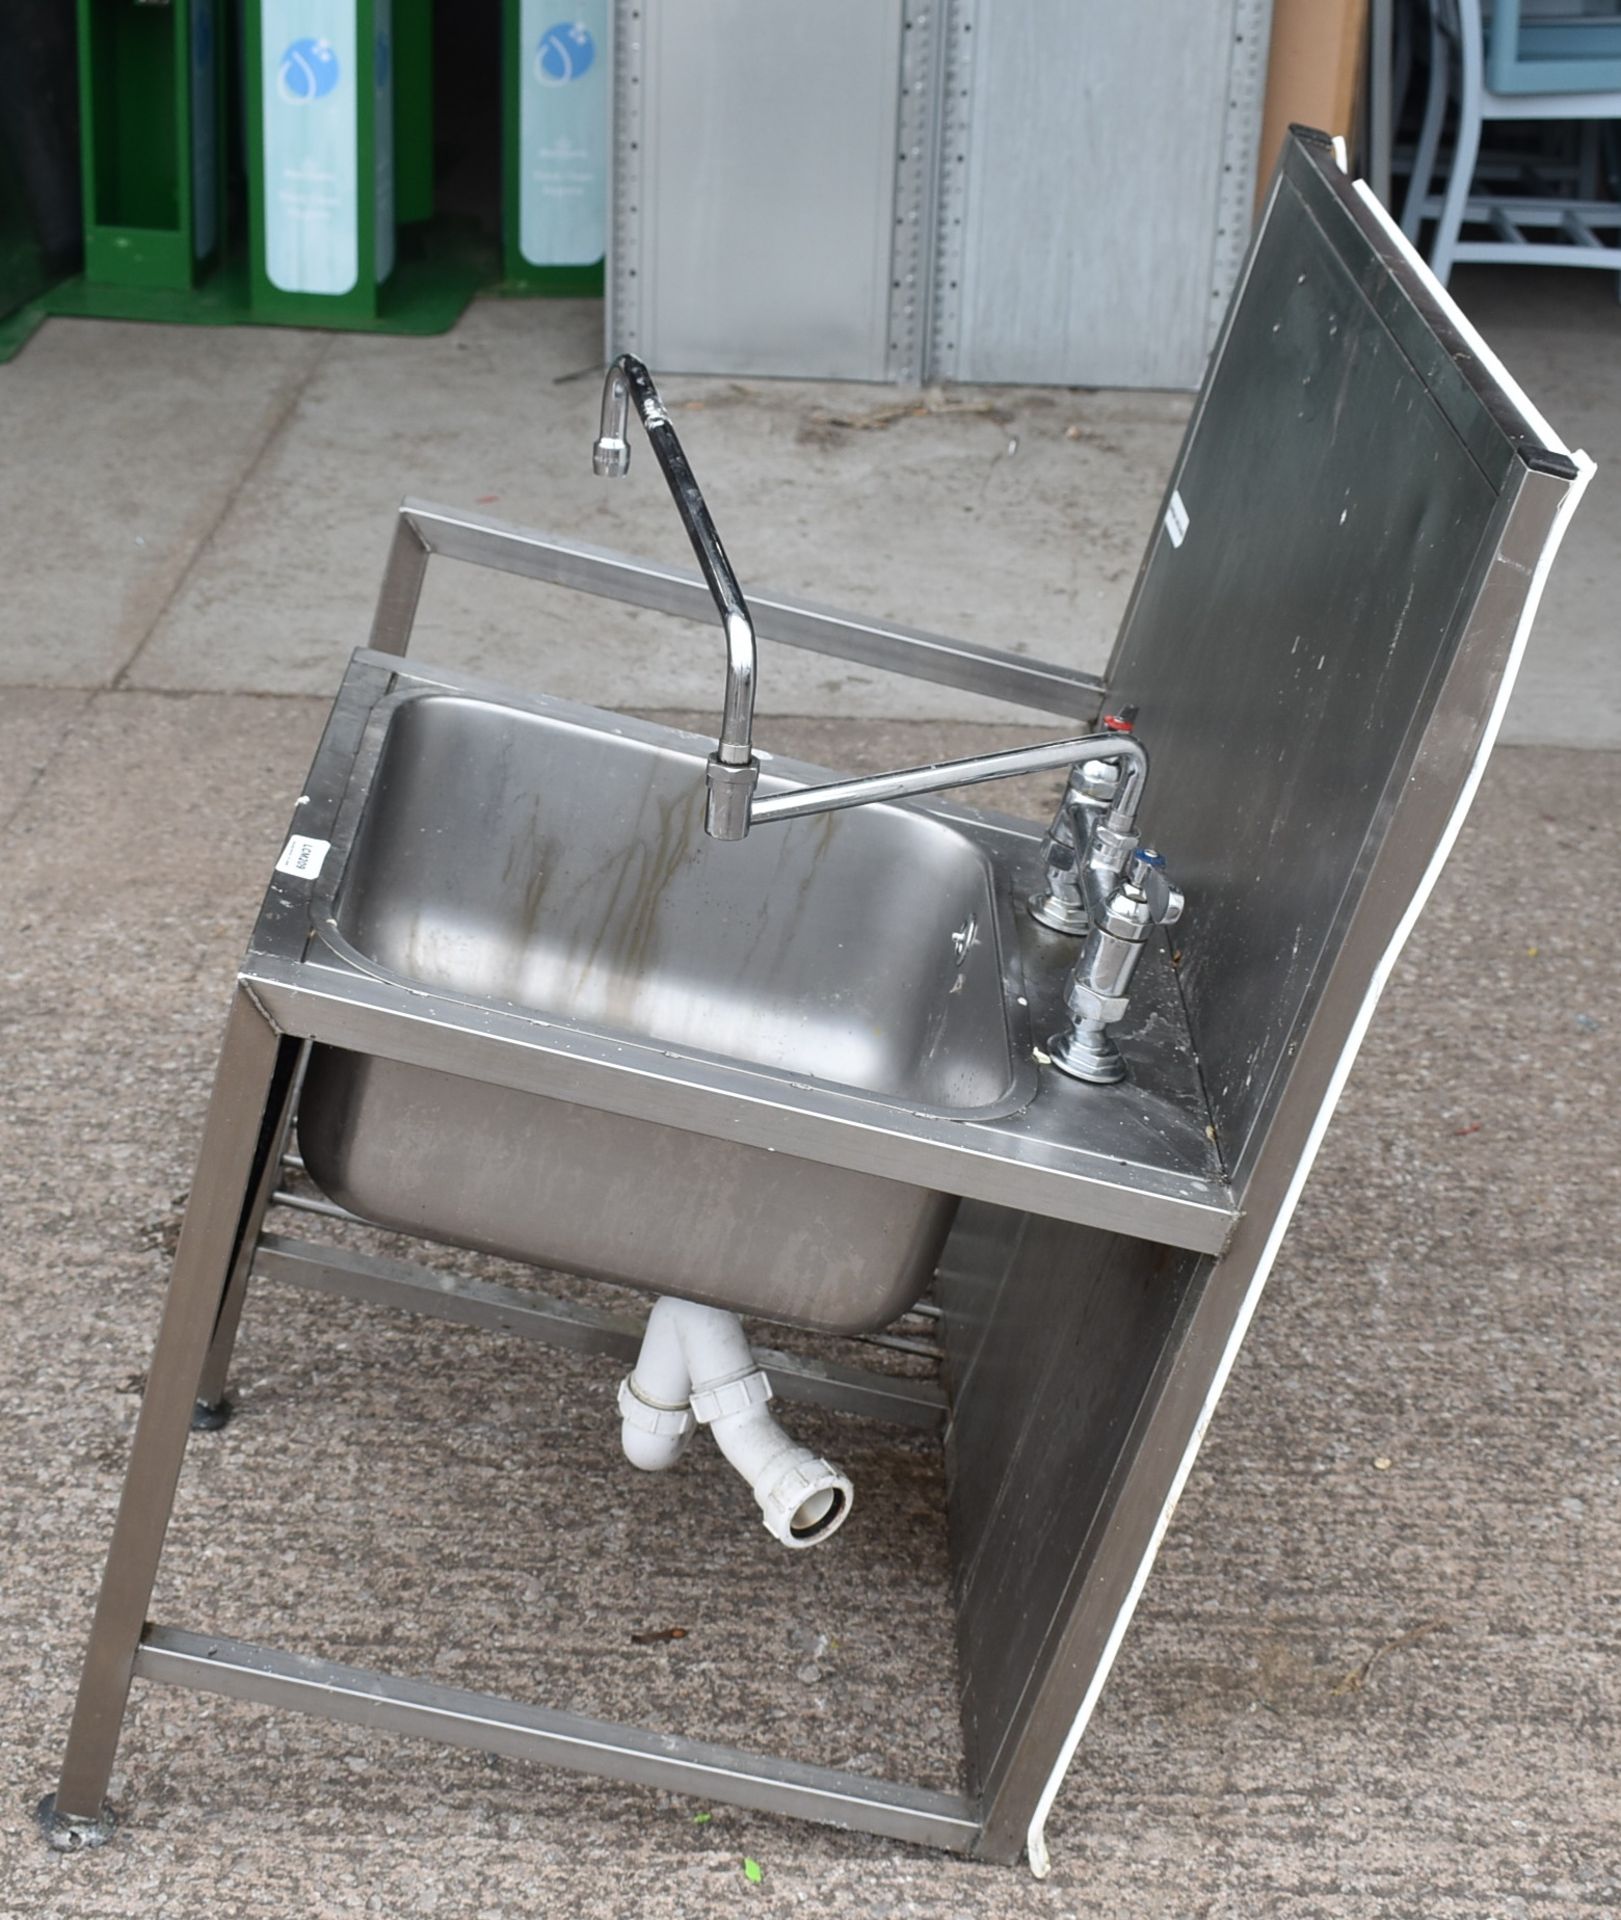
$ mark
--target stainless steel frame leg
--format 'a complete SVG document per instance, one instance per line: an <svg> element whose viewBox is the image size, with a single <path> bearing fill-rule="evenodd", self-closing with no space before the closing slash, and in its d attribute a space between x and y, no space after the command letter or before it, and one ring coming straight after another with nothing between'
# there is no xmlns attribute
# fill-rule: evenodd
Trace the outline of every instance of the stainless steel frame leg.
<svg viewBox="0 0 1621 1920"><path fill-rule="evenodd" d="M226 1395L227 1378L263 1222L280 1177L280 1167L296 1107L308 1053L307 1043L299 1049L298 1065L282 1101L270 1146L256 1161L254 1183L242 1221L233 1262L198 1385L191 1423L193 1431L216 1431L226 1425L234 1408Z"/></svg>
<svg viewBox="0 0 1621 1920"><path fill-rule="evenodd" d="M404 655L407 651L430 554L429 546L408 514L403 509L395 525L369 642L371 649Z"/></svg>
<svg viewBox="0 0 1621 1920"><path fill-rule="evenodd" d="M215 1333L265 1159L279 1140L300 1044L276 1031L249 993L238 987L228 1018L197 1166L119 1505L57 1790L38 1811L51 1845L67 1850L104 1841L111 1833L112 1815L105 1802L136 1655L164 1541L206 1353Z"/></svg>

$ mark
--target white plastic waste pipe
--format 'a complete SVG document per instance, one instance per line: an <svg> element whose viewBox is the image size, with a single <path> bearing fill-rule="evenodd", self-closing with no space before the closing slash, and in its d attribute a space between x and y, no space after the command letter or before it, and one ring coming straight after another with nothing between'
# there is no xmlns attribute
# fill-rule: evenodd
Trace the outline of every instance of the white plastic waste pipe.
<svg viewBox="0 0 1621 1920"><path fill-rule="evenodd" d="M622 1448L632 1464L646 1471L666 1471L678 1462L699 1425L707 1425L725 1456L750 1484L768 1530L789 1548L806 1548L829 1538L845 1520L853 1502L853 1485L843 1473L788 1436L769 1412L771 1388L736 1314L665 1296L657 1301L650 1314L636 1366L619 1388Z"/></svg>

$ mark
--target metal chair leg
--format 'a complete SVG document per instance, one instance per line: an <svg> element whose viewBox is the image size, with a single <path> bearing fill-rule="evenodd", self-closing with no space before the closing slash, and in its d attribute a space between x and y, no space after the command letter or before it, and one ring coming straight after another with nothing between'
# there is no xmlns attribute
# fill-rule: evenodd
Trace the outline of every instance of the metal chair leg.
<svg viewBox="0 0 1621 1920"><path fill-rule="evenodd" d="M1432 270L1443 286L1449 281L1477 158L1482 124L1478 104L1465 101L1460 108L1458 135L1450 175L1429 256Z"/></svg>
<svg viewBox="0 0 1621 1920"><path fill-rule="evenodd" d="M300 1043L277 1032L248 992L239 987L230 1009L197 1166L129 1461L56 1793L38 1809L51 1845L64 1849L97 1844L111 1834L112 1817L105 1800L127 1700L136 1648L144 1626L206 1355L213 1339L256 1196L282 1137Z"/></svg>
<svg viewBox="0 0 1621 1920"><path fill-rule="evenodd" d="M1401 226L1408 238L1417 244L1424 224L1426 202L1429 198L1449 94L1450 44L1433 17L1430 23L1430 65L1425 107L1402 213Z"/></svg>

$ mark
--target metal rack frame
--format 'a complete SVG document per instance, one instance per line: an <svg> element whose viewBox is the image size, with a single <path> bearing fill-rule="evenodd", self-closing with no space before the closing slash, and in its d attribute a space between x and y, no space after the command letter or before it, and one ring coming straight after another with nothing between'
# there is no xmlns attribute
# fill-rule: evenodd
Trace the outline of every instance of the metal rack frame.
<svg viewBox="0 0 1621 1920"><path fill-rule="evenodd" d="M47 1837L62 1849L101 1843L115 1826L105 1798L130 1684L139 1678L446 1741L768 1812L794 1814L940 1848L971 1850L980 1831L971 1799L357 1668L150 1622L146 1616L189 1430L222 1426L230 1415L225 1386L250 1277L371 1302L571 1349L635 1358L641 1329L620 1316L419 1266L264 1231L265 1215L278 1199L306 1047L314 1041L354 1044L342 991L324 993L304 976L308 894L272 878L231 1003L198 1165L142 1406L58 1787L39 1809ZM371 703L398 677L389 664L406 654L428 561L434 554L701 621L713 610L697 575L407 500L391 546L369 648L354 656L293 825L332 833ZM1090 721L1100 708L1101 683L1058 666L769 595L750 596L760 636ZM937 1383L765 1350L760 1357L782 1397L934 1431L943 1427L948 1408ZM414 1010L383 993L366 1028L369 1041L401 1058L421 1057L430 1031Z"/></svg>

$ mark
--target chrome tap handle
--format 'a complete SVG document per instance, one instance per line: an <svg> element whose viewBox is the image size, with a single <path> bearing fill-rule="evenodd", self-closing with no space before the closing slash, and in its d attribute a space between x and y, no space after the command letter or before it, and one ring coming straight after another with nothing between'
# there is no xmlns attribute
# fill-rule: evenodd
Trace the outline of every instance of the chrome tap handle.
<svg viewBox="0 0 1621 1920"><path fill-rule="evenodd" d="M1068 979L1064 996L1071 1025L1049 1041L1047 1051L1053 1065L1073 1078L1103 1086L1125 1078L1125 1062L1108 1030L1126 1014L1132 981L1154 926L1173 926L1183 914L1184 896L1170 881L1161 854L1132 845L1116 868L1095 858L1085 873L1089 927L1086 943ZM1106 839L1109 829L1102 828L1097 837Z"/></svg>
<svg viewBox="0 0 1621 1920"><path fill-rule="evenodd" d="M1041 847L1044 885L1027 899L1027 908L1033 918L1051 930L1076 937L1086 934L1089 923L1083 871L1092 859L1094 838L1114 806L1122 775L1117 762L1094 757L1073 764L1066 788Z"/></svg>
<svg viewBox="0 0 1621 1920"><path fill-rule="evenodd" d="M1128 883L1139 889L1147 901L1152 922L1157 925L1167 927L1175 925L1181 917L1185 906L1185 895L1169 880L1164 857L1152 849L1141 849L1133 854L1127 872Z"/></svg>

